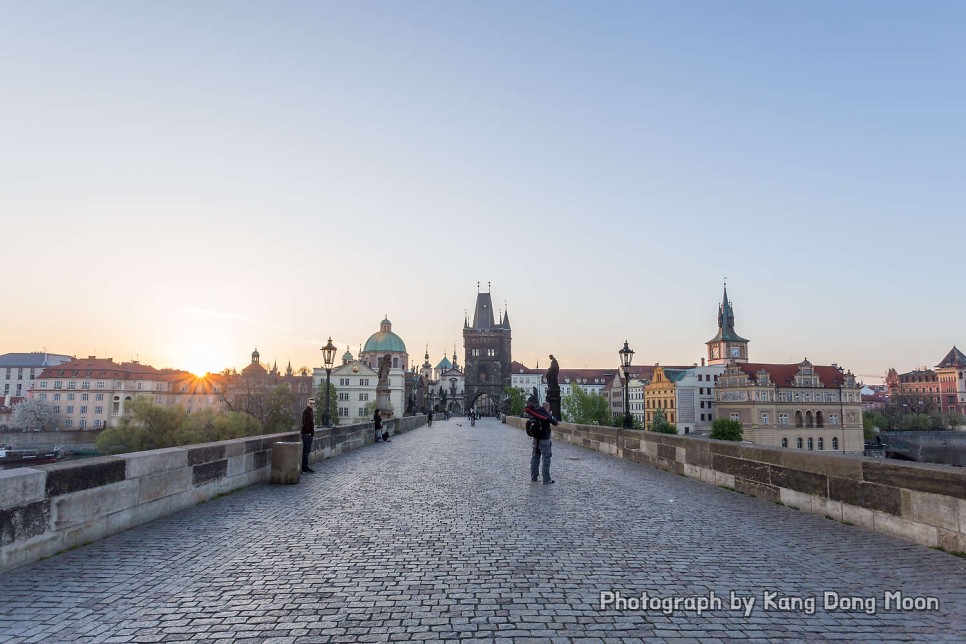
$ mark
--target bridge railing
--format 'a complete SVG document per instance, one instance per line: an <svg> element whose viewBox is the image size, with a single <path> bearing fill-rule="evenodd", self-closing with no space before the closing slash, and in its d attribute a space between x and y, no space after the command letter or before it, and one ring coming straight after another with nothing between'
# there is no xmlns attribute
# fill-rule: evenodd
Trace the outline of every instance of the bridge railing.
<svg viewBox="0 0 966 644"><path fill-rule="evenodd" d="M554 429L554 438L597 451L698 479L705 482L929 546L953 552L966 552L966 468L889 460L766 446L604 427L562 423ZM506 422L522 430L525 425L525 419L508 417Z"/></svg>
<svg viewBox="0 0 966 644"><path fill-rule="evenodd" d="M300 441L297 431L194 445L154 450L0 471L0 571L5 571L82 544L97 540L241 488L269 481L272 445L277 442ZM310 460L314 462L356 449L374 441L373 423L368 423L317 429ZM384 425L392 433L405 432L425 424L425 415L388 420Z"/></svg>

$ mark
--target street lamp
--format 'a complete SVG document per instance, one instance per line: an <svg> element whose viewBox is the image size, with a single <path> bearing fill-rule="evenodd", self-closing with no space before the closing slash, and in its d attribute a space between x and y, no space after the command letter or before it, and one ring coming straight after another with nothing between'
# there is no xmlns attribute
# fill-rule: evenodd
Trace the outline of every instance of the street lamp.
<svg viewBox="0 0 966 644"><path fill-rule="evenodd" d="M629 387L628 370L631 364L632 358L635 352L629 348L626 339L623 348L619 350L619 354L624 373L624 404L625 410L623 428L628 429L633 427L630 411L629 402Z"/></svg>
<svg viewBox="0 0 966 644"><path fill-rule="evenodd" d="M334 363L334 358L336 351L336 347L334 346L330 337L326 346L321 349L323 353L323 361L326 374L325 409L323 417L323 427L331 427L330 404L330 376Z"/></svg>

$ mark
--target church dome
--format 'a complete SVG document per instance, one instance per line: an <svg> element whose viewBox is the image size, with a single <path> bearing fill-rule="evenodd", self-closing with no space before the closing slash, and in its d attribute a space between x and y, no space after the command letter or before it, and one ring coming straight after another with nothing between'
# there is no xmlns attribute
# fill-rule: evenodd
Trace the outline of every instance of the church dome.
<svg viewBox="0 0 966 644"><path fill-rule="evenodd" d="M364 346L363 352L386 352L407 353L405 345L401 338L391 331L391 324L388 319L384 319L380 325L380 331L369 337Z"/></svg>

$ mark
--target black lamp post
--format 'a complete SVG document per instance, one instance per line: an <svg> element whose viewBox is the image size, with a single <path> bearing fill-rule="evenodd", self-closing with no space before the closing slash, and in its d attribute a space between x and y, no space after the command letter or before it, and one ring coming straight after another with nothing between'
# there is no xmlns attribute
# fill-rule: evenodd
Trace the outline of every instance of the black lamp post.
<svg viewBox="0 0 966 644"><path fill-rule="evenodd" d="M326 374L325 407L323 418L323 427L331 427L330 404L330 376L334 363L334 358L337 348L333 345L331 337L330 337L326 346L321 349L323 353L323 361Z"/></svg>
<svg viewBox="0 0 966 644"><path fill-rule="evenodd" d="M632 358L635 352L629 348L626 339L623 348L619 350L619 354L624 373L624 403L625 411L623 428L628 429L633 427L629 403L629 387L628 370L631 364Z"/></svg>

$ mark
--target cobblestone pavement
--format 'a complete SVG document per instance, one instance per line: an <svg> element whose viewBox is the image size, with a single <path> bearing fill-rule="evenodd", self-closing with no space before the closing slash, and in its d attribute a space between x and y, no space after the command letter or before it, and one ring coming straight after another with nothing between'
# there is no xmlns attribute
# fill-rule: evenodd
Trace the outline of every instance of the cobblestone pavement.
<svg viewBox="0 0 966 644"><path fill-rule="evenodd" d="M552 486L528 481L529 442L523 433L486 418L472 428L464 419L450 419L322 463L297 486L257 486L0 576L0 641L254 641L267 642L456 640L586 642L776 640L814 641L828 639L962 641L966 636L966 560L556 441ZM626 598L721 597L724 605L701 614L684 605L668 615L655 608L600 609L600 591L617 591ZM885 610L885 592L939 597L940 609L926 612ZM875 599L874 612L826 610L822 592ZM802 603L787 610L763 605L767 591ZM730 606L730 592L756 600L748 615Z"/></svg>

